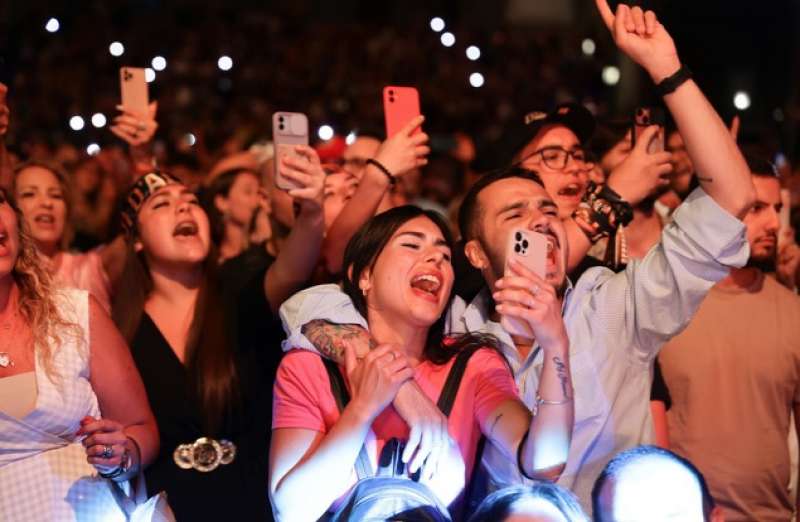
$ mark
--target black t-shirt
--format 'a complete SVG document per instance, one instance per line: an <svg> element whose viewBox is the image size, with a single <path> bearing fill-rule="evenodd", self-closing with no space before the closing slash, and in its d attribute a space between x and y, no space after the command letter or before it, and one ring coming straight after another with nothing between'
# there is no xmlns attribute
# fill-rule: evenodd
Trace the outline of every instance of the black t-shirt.
<svg viewBox="0 0 800 522"><path fill-rule="evenodd" d="M145 472L149 495L165 490L178 520L272 520L268 499L268 458L271 429L272 385L281 354L280 344L283 334L279 321L272 314L264 293L263 277L273 258L249 251L220 267L220 278L223 290L222 303L226 310L226 332L235 346L241 401L225 418L218 434L207 433L203 427L199 403L186 370L150 317L145 313L131 344L134 360L142 376L159 429L162 446L157 459ZM201 437L229 440L236 445L236 456L230 464L220 466L209 472L179 468L172 455L179 444L190 444Z"/></svg>

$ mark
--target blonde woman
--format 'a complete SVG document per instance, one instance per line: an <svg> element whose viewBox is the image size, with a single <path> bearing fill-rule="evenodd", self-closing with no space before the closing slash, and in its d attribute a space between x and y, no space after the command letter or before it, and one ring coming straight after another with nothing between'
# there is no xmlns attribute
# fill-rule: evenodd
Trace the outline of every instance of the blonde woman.
<svg viewBox="0 0 800 522"><path fill-rule="evenodd" d="M110 481L127 481L152 460L158 449L158 433L142 384L123 339L101 307L86 291L56 288L39 255L20 212L0 188L0 493L0 520L113 521L126 519L113 497Z"/></svg>

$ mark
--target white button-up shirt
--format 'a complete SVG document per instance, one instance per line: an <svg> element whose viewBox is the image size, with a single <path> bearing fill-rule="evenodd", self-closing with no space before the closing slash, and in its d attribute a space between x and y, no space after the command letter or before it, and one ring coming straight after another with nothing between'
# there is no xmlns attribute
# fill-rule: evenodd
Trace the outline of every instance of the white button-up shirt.
<svg viewBox="0 0 800 522"><path fill-rule="evenodd" d="M725 211L701 189L696 189L675 212L673 222L664 228L661 241L640 261L634 260L620 274L601 267L589 269L565 295L563 315L570 342L570 363L575 394L575 424L566 468L558 482L578 495L585 508L590 509L592 485L603 467L618 452L654 440L649 405L653 361L661 346L684 328L711 287L729 273L729 267L742 267L748 259L749 251L743 223ZM470 304L456 296L450 309L447 323L450 333L481 332L496 335L511 367L522 400L530 408L534 403L543 361L541 350L533 348L526 360L521 360L512 339L499 323L490 320L488 288L483 290ZM291 298L281 308L281 315L289 337L283 346L314 349L300 331L301 326L314 319L322 319L341 324L349 323L367 326L345 295L333 284L307 290ZM483 460L492 483L498 486L524 482L515 462L510 461L488 443Z"/></svg>

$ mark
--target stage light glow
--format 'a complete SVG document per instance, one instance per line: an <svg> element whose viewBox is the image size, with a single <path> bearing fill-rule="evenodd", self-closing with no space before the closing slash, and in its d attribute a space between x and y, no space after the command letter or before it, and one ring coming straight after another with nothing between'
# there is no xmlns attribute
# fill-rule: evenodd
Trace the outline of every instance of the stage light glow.
<svg viewBox="0 0 800 522"><path fill-rule="evenodd" d="M79 131L83 129L85 125L85 123L82 117L78 115L75 115L70 118L69 123L70 128L75 131Z"/></svg>
<svg viewBox="0 0 800 522"><path fill-rule="evenodd" d="M92 125L97 128L101 128L105 126L107 122L106 117L101 113L94 113L91 118Z"/></svg>
<svg viewBox="0 0 800 522"><path fill-rule="evenodd" d="M334 135L334 129L329 125L326 124L319 127L318 132L318 137L322 140L326 141L331 139Z"/></svg>
<svg viewBox="0 0 800 522"><path fill-rule="evenodd" d="M581 48L584 55L591 56L595 54L596 48L596 44L591 38L587 38L582 41Z"/></svg>
<svg viewBox="0 0 800 522"><path fill-rule="evenodd" d="M441 35L440 40L443 46L448 47L452 47L455 43L455 36L450 32L446 32Z"/></svg>
<svg viewBox="0 0 800 522"><path fill-rule="evenodd" d="M195 145L196 143L196 136L192 133L186 133L183 138L186 144L191 147Z"/></svg>
<svg viewBox="0 0 800 522"><path fill-rule="evenodd" d="M615 66L605 66L602 71L602 79L605 84L611 86L618 84L620 77L620 70Z"/></svg>
<svg viewBox="0 0 800 522"><path fill-rule="evenodd" d="M156 71L163 71L166 67L167 63L165 58L162 56L155 56L151 62L152 68Z"/></svg>
<svg viewBox="0 0 800 522"><path fill-rule="evenodd" d="M152 82L156 79L156 75L155 71L151 68L147 67L149 68L145 68L145 78L147 83L151 83Z"/></svg>
<svg viewBox="0 0 800 522"><path fill-rule="evenodd" d="M91 143L87 146L86 151L88 155L93 156L97 155L100 151L101 150L100 146L96 143Z"/></svg>
<svg viewBox="0 0 800 522"><path fill-rule="evenodd" d="M233 61L228 55L224 55L219 57L217 64L219 69L223 71L229 71L233 66Z"/></svg>
<svg viewBox="0 0 800 522"><path fill-rule="evenodd" d="M444 29L445 25L445 21L440 17L435 17L430 20L430 26L432 30L436 32L440 32Z"/></svg>
<svg viewBox="0 0 800 522"><path fill-rule="evenodd" d="M482 74L478 72L475 72L470 75L469 80L470 85L476 88L481 88L484 84L484 78Z"/></svg>
<svg viewBox="0 0 800 522"><path fill-rule="evenodd" d="M109 46L109 51L112 56L118 57L123 55L125 50L123 44L118 41L113 41Z"/></svg>
<svg viewBox="0 0 800 522"><path fill-rule="evenodd" d="M746 110L750 107L751 103L751 99L748 93L744 91L739 91L734 94L733 103L736 109L741 110Z"/></svg>
<svg viewBox="0 0 800 522"><path fill-rule="evenodd" d="M350 131L352 132L348 133L345 139L345 143L348 145L351 145L356 141L357 137L357 133L354 131Z"/></svg>
<svg viewBox="0 0 800 522"><path fill-rule="evenodd" d="M468 59L474 61L479 59L481 55L481 51L480 50L477 46L471 45L466 50L466 55Z"/></svg>
<svg viewBox="0 0 800 522"><path fill-rule="evenodd" d="M46 31L52 33L53 33L57 32L60 28L60 24L57 18L50 18L47 22L45 26Z"/></svg>

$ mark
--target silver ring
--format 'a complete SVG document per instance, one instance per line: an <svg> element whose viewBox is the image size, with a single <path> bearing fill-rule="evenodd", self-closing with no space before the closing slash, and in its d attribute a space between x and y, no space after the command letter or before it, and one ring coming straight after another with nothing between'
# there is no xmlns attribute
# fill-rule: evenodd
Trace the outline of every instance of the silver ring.
<svg viewBox="0 0 800 522"><path fill-rule="evenodd" d="M108 459L112 458L114 456L113 447L110 445L104 445L103 447L103 451L100 456L103 458Z"/></svg>
<svg viewBox="0 0 800 522"><path fill-rule="evenodd" d="M146 130L146 126L141 122L138 122L136 126L138 131L144 131Z"/></svg>

